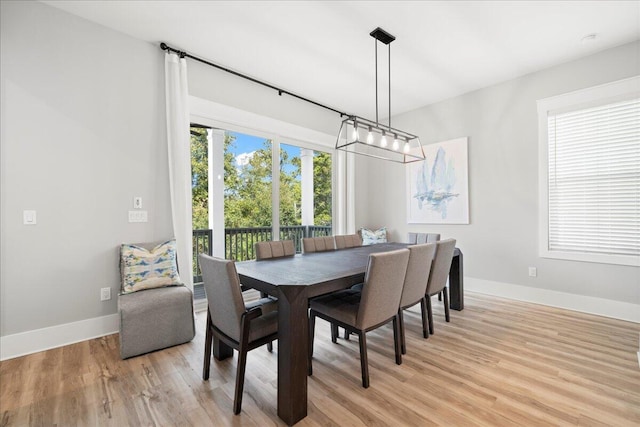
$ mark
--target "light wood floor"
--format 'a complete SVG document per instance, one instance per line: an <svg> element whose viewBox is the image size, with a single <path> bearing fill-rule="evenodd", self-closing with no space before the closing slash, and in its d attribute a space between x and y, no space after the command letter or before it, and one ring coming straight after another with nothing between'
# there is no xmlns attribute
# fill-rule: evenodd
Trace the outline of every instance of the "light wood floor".
<svg viewBox="0 0 640 427"><path fill-rule="evenodd" d="M391 327L384 327L368 335L371 388L361 388L357 338L330 343L328 325L318 318L313 376L309 380L309 414L298 426L362 426L581 425L640 426L640 373L637 356L640 325L541 306L467 293L464 312L452 311L450 324L444 322L442 306L434 297L436 335L422 340L418 308L412 309L405 317L407 332L407 354L401 367L394 364ZM256 426L283 425L276 414L276 383L277 345L272 354L261 348L249 353L242 414L233 416L232 405L236 359L213 363L209 382L201 380L204 316L201 312L197 320L198 334L193 342L124 361L119 359L117 334L2 362L0 366L0 426L127 426L213 425Z"/></svg>

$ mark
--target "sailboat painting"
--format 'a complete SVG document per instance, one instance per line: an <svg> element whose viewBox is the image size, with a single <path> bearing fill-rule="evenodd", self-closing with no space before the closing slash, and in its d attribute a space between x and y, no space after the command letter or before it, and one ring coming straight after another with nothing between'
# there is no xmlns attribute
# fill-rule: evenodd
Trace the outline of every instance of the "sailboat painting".
<svg viewBox="0 0 640 427"><path fill-rule="evenodd" d="M424 146L425 161L410 163L407 168L408 207L408 223L451 224L469 224L468 185L468 138L464 137L439 143Z"/></svg>

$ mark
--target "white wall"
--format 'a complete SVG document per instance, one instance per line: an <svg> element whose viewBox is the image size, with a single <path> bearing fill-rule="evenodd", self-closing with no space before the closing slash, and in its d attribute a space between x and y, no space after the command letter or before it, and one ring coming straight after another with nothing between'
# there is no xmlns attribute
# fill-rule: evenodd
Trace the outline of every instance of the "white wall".
<svg viewBox="0 0 640 427"><path fill-rule="evenodd" d="M116 294L119 287L117 247L122 242L155 240L172 235L169 215L166 137L164 127L163 59L154 46L136 41L45 5L33 2L2 2L1 17L1 189L1 296L0 335L6 335L116 313ZM128 224L127 210L132 209L133 196L142 196L144 208L150 213L147 224ZM37 226L22 226L23 209L37 210ZM107 302L99 302L100 287L111 287L113 298Z"/></svg>
<svg viewBox="0 0 640 427"><path fill-rule="evenodd" d="M558 66L400 115L392 120L397 127L419 135L424 144L465 136L469 136L470 225L406 225L405 171L403 166L385 164L384 173L377 160L364 161L369 166L367 199L360 200L356 210L359 224L385 225L390 228L394 239L402 241L408 231L439 232L445 237L455 237L464 254L464 271L469 287L478 290L508 292L537 295L541 289L635 304L635 319L640 319L640 268L634 267L545 259L538 257L538 144L536 100L640 74L640 43L635 42L576 61ZM528 278L528 266L537 267L538 278ZM567 297L562 295L547 293L554 297Z"/></svg>

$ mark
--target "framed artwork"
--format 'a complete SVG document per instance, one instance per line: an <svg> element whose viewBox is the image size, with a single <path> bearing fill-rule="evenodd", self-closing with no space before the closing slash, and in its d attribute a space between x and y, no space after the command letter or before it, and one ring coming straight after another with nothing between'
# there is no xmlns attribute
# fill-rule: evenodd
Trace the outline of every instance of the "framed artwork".
<svg viewBox="0 0 640 427"><path fill-rule="evenodd" d="M465 137L423 146L425 157L424 161L407 164L407 205L408 223L443 224L469 224L468 164L468 138Z"/></svg>

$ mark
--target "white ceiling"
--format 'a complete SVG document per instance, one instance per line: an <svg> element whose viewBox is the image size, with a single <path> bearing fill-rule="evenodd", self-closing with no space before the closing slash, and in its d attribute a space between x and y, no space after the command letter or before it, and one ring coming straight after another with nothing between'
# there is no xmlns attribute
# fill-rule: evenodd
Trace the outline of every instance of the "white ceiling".
<svg viewBox="0 0 640 427"><path fill-rule="evenodd" d="M43 1L48 4L142 40L157 43L163 41L174 47L346 112L370 118L375 118L375 40L368 34L378 25L398 38L391 45L392 114L400 113L629 42L640 39L640 1L279 1ZM387 46L379 45L379 70L380 118L387 116ZM589 42L582 41L584 35L596 33L598 38Z"/></svg>

